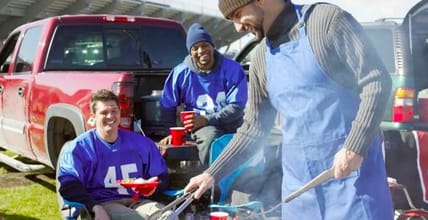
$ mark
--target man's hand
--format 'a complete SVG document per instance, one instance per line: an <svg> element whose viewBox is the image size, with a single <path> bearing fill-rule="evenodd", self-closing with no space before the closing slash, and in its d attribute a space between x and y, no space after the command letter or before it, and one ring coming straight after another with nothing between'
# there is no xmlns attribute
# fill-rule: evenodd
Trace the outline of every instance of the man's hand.
<svg viewBox="0 0 428 220"><path fill-rule="evenodd" d="M195 192L194 197L195 199L199 199L206 191L212 187L213 187L215 181L213 177L212 177L207 173L203 173L199 175L191 178L189 182L184 189L185 192L191 192L195 189L197 189Z"/></svg>
<svg viewBox="0 0 428 220"><path fill-rule="evenodd" d="M158 143L156 144L159 151L162 156L164 156L167 150L168 146L163 144Z"/></svg>
<svg viewBox="0 0 428 220"><path fill-rule="evenodd" d="M350 174L351 172L356 170L361 167L363 159L365 159L360 155L359 155L352 151L343 148L338 152L336 153L333 166L335 178L339 179L344 178Z"/></svg>
<svg viewBox="0 0 428 220"><path fill-rule="evenodd" d="M142 190L138 192L140 193L146 197L148 197L152 195L156 190L157 187L152 188L142 189ZM156 176L154 177L149 178L151 179L146 180L142 181L145 183L158 181L158 177Z"/></svg>
<svg viewBox="0 0 428 220"><path fill-rule="evenodd" d="M202 127L206 127L204 126L208 125L208 120L204 117L199 115L195 115L192 121L188 126L193 130L191 131L194 131Z"/></svg>
<svg viewBox="0 0 428 220"><path fill-rule="evenodd" d="M169 135L165 137L158 142L158 144L162 145L166 145L171 144L171 135Z"/></svg>
<svg viewBox="0 0 428 220"><path fill-rule="evenodd" d="M94 215L94 220L110 220L110 217L107 212L104 208L103 206L99 205L95 205L92 209L93 213L94 211L95 217Z"/></svg>

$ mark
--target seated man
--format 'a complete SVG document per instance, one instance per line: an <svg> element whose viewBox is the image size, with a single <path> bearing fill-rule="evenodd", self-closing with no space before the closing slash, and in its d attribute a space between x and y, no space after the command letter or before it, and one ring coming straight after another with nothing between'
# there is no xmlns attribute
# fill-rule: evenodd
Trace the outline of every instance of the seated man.
<svg viewBox="0 0 428 220"><path fill-rule="evenodd" d="M121 179L136 178L141 178L148 181L159 181L160 183L156 189L157 192L167 189L169 184L166 164L154 142L148 138L126 130L119 129L120 117L119 101L117 96L109 90L102 89L92 95L90 105L92 118L96 127L80 135L63 151L59 161L58 179L60 183L59 192L64 199L71 201L83 203L88 210L98 219L128 219L146 219L163 205L148 199L155 191L149 192L143 198L136 202L131 199L134 193L131 189L126 189L118 186L117 181Z"/></svg>
<svg viewBox="0 0 428 220"><path fill-rule="evenodd" d="M210 146L213 140L226 133L234 133L238 127L240 127L243 121L243 110L247 100L247 80L243 69L240 64L222 55L214 48L214 44L211 37L200 24L196 23L189 27L186 43L190 55L186 56L183 62L175 67L170 73L166 80L161 98L162 116L167 128L176 126L176 113L177 107L184 103L184 111L195 111L196 114L191 118L187 118L185 127L191 131L192 140L195 140L199 151L199 157L202 164L207 166L209 162L209 158ZM170 135L159 142L161 144L166 144L170 143Z"/></svg>

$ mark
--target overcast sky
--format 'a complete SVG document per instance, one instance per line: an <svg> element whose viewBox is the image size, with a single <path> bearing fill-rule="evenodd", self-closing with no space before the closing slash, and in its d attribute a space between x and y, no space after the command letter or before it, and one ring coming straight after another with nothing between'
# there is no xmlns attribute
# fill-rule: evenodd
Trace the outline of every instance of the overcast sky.
<svg viewBox="0 0 428 220"><path fill-rule="evenodd" d="M421 0L325 0L323 1L335 4L343 8L349 12L359 21L372 21L381 18L402 18L406 15L407 11L411 9L414 5ZM294 3L305 3L303 4L318 2L313 0L293 0Z"/></svg>
<svg viewBox="0 0 428 220"><path fill-rule="evenodd" d="M320 0L323 2L327 2L335 4L343 8L352 14L359 21L372 21L381 18L403 18L408 10L421 0ZM174 7L181 8L184 10L194 10L200 13L215 14L220 15L217 6L218 0L156 0L159 2L167 3ZM297 4L304 4L318 2L320 2L315 0L291 0Z"/></svg>

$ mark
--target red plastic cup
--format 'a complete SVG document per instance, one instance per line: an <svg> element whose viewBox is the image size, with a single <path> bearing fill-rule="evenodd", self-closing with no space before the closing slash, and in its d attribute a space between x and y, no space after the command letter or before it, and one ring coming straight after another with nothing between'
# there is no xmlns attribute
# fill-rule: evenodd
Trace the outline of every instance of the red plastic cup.
<svg viewBox="0 0 428 220"><path fill-rule="evenodd" d="M186 125L185 122L187 120L186 118L191 115L194 115L195 113L195 111L183 111L179 114L181 115L181 120L183 123L183 125ZM191 127L187 128L188 131L192 130L191 129Z"/></svg>
<svg viewBox="0 0 428 220"><path fill-rule="evenodd" d="M184 127L172 127L170 128L171 140L171 144L174 146L179 146L183 145L184 141L185 129Z"/></svg>
<svg viewBox="0 0 428 220"><path fill-rule="evenodd" d="M226 212L216 211L218 212L211 212L210 215L210 220L228 220L228 213Z"/></svg>

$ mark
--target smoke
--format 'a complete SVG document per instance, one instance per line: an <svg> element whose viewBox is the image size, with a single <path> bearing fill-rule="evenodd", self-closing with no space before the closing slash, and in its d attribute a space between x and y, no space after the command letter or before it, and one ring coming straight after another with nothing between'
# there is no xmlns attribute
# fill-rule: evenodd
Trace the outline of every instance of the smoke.
<svg viewBox="0 0 428 220"><path fill-rule="evenodd" d="M282 201L281 195L282 173L282 167L281 163L282 159L281 152L282 147L281 142L282 137L281 132L277 125L272 131L268 141L265 147L253 156L255 158L260 157L259 163L252 164L252 168L244 169L233 185L233 191L231 194L231 199L230 203L234 205L243 204L253 201L258 201L262 202L264 206L264 210L269 210L276 206L277 208L266 215L270 217L281 217L281 206L277 206ZM259 167L262 163L263 169L260 171Z"/></svg>

